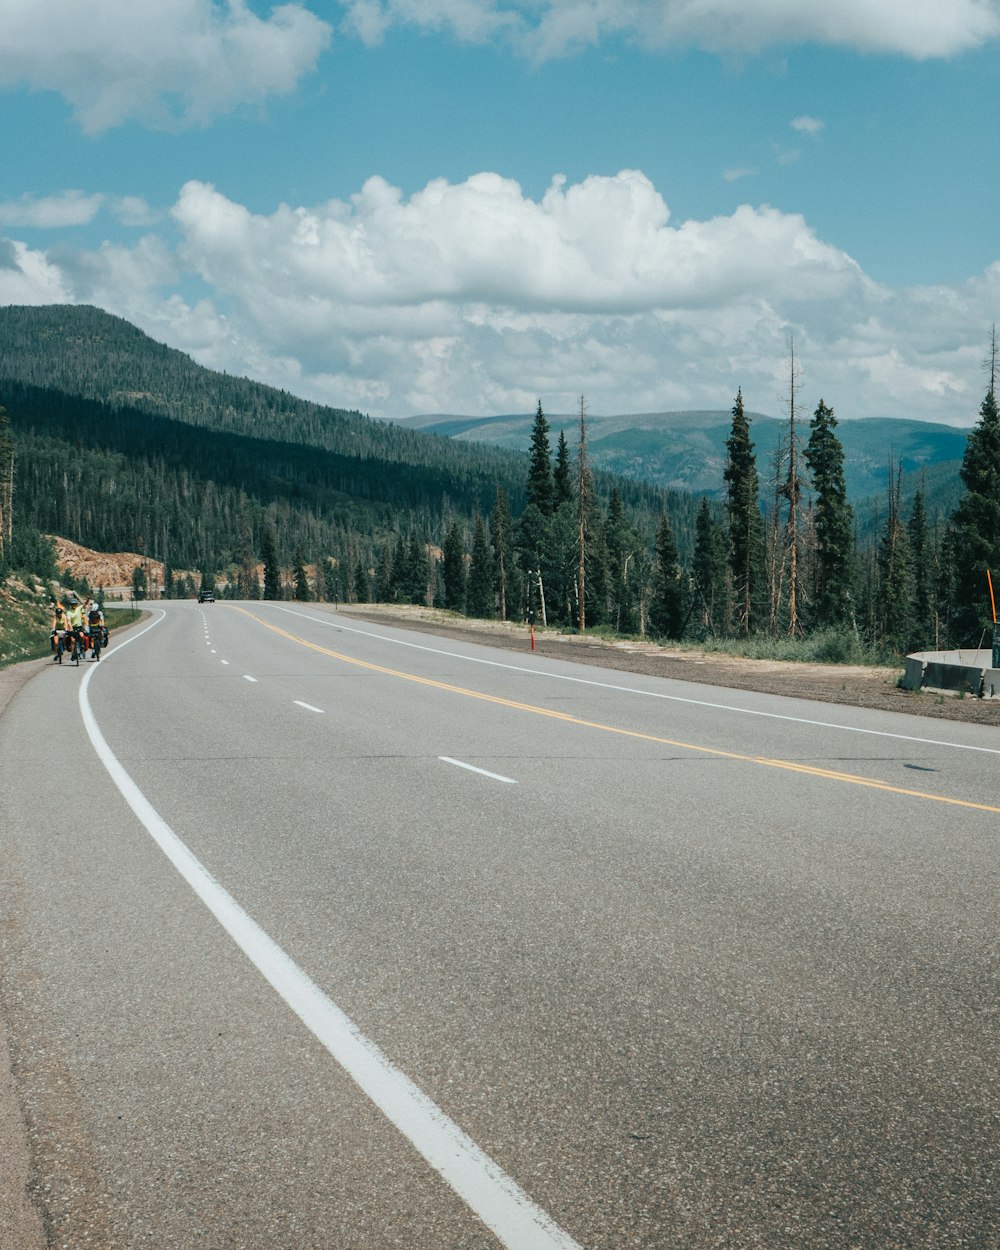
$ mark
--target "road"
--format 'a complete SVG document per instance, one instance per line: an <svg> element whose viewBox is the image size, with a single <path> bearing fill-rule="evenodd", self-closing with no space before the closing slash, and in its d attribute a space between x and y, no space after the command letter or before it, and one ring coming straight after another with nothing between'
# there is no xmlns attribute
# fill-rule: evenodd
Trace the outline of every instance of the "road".
<svg viewBox="0 0 1000 1250"><path fill-rule="evenodd" d="M618 674L357 622L319 605L165 603L89 668L49 666L20 690L0 720L0 998L31 1161L31 1193L52 1246L304 1250L565 1250L998 1246L997 939L1000 735L994 730Z"/></svg>

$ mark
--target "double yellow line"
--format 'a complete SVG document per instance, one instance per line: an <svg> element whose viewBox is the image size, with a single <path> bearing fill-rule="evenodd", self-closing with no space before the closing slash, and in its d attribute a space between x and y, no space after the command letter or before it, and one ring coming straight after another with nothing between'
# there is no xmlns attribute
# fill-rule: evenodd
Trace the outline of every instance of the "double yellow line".
<svg viewBox="0 0 1000 1250"><path fill-rule="evenodd" d="M682 749L715 757L798 773L813 777L864 787L888 793L980 811L1000 814L1000 807L906 788L852 774L800 763L722 750L583 719L564 712L509 699L361 660L311 642L287 631L242 608L235 609L269 630L299 645L349 665L417 684L534 715L551 718L567 724L624 737Z"/></svg>

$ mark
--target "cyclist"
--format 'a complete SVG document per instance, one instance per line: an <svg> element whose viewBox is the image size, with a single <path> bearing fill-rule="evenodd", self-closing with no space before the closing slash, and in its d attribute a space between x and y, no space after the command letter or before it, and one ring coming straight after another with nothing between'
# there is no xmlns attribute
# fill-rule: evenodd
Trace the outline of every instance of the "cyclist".
<svg viewBox="0 0 1000 1250"><path fill-rule="evenodd" d="M55 653L53 657L53 662L58 662L58 643L60 634L69 630L69 624L67 612L61 601L55 601L53 607L52 628L50 638L52 648Z"/></svg>
<svg viewBox="0 0 1000 1250"><path fill-rule="evenodd" d="M69 601L70 605L68 615L69 629L73 636L77 645L82 651L85 645L84 636L84 607L76 595L71 595Z"/></svg>
<svg viewBox="0 0 1000 1250"><path fill-rule="evenodd" d="M105 645L105 620L103 612L98 602L91 598L87 600L86 611L86 627L92 641L93 658L99 661L101 648Z"/></svg>

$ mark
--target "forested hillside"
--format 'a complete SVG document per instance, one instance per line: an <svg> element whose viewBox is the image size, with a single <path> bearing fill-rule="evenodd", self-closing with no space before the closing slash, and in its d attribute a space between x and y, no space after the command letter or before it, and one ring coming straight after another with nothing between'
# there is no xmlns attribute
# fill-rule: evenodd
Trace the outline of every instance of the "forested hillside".
<svg viewBox="0 0 1000 1250"><path fill-rule="evenodd" d="M159 344L128 323L91 307L0 308L0 404L6 409L16 449L17 505L22 522L45 532L58 533L101 550L137 549L172 564L217 572L259 553L268 530L280 563L333 561L344 583L361 566L373 571L402 536L439 548L453 519L470 532L476 514L487 515L500 488L516 516L523 506L526 456L489 447L474 447L372 421L365 416L306 402L273 388L204 369L179 352ZM662 506L664 494L641 483L623 482L620 491L625 508L649 528ZM680 496L672 500L685 548L693 545L695 502ZM597 492L607 498L614 484L601 476Z"/></svg>

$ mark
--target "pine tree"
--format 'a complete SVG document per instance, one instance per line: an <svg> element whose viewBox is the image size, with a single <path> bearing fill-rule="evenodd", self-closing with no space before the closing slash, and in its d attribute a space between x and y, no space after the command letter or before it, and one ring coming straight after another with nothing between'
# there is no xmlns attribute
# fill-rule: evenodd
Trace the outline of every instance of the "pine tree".
<svg viewBox="0 0 1000 1250"><path fill-rule="evenodd" d="M568 444L564 431L560 430L553 473L553 487L554 507L558 508L561 504L571 502L574 497L573 485Z"/></svg>
<svg viewBox="0 0 1000 1250"><path fill-rule="evenodd" d="M443 547L443 557L444 605L446 609L460 612L464 611L466 594L466 573L464 544L458 521L452 520L446 535Z"/></svg>
<svg viewBox="0 0 1000 1250"><path fill-rule="evenodd" d="M280 568L278 562L275 534L271 525L267 525L264 530L261 541L261 550L264 575L263 598L267 600L280 600L282 596Z"/></svg>
<svg viewBox="0 0 1000 1250"><path fill-rule="evenodd" d="M764 586L764 553L762 535L762 523L758 498L759 481L749 422L745 415L742 393L739 389L733 409L731 432L726 444L728 457L724 478L728 485L729 553L738 631L746 636L758 629Z"/></svg>
<svg viewBox="0 0 1000 1250"><path fill-rule="evenodd" d="M429 565L426 547L414 530L409 537L407 552L407 578L408 600L413 605L427 605L429 577Z"/></svg>
<svg viewBox="0 0 1000 1250"><path fill-rule="evenodd" d="M392 580L389 600L396 603L409 602L410 594L410 579L408 565L408 557L407 542L401 532L397 537L392 557Z"/></svg>
<svg viewBox="0 0 1000 1250"><path fill-rule="evenodd" d="M955 547L961 558L955 570L954 593L954 642L960 646L979 645L992 626L986 570L996 573L1000 568L1000 418L994 386L992 384L981 405L979 421L969 435L961 472L966 491L952 518Z"/></svg>
<svg viewBox="0 0 1000 1250"><path fill-rule="evenodd" d="M691 567L696 618L705 632L713 637L726 632L728 627L727 610L728 604L726 540L722 528L714 519L707 499L703 497L696 517L696 537Z"/></svg>
<svg viewBox="0 0 1000 1250"><path fill-rule="evenodd" d="M494 579L493 558L482 518L477 515L474 530L471 558L466 589L466 612L469 616L481 619L491 619L494 615Z"/></svg>
<svg viewBox="0 0 1000 1250"><path fill-rule="evenodd" d="M355 603L371 603L371 581L368 568L364 560L359 560L355 570L353 590Z"/></svg>
<svg viewBox="0 0 1000 1250"><path fill-rule="evenodd" d="M379 564L376 581L377 601L384 603L392 602L394 572L392 551L387 541L383 547L382 555Z"/></svg>
<svg viewBox="0 0 1000 1250"><path fill-rule="evenodd" d="M549 425L539 400L533 426L529 452L529 466L526 487L527 505L534 505L543 516L547 517L553 512L554 494L549 436Z"/></svg>
<svg viewBox="0 0 1000 1250"><path fill-rule="evenodd" d="M493 548L496 597L499 608L500 619L506 621L511 604L508 600L512 570L512 524L508 499L503 487L498 484L496 488L493 510L490 519L490 528Z"/></svg>
<svg viewBox="0 0 1000 1250"><path fill-rule="evenodd" d="M934 556L929 539L922 487L914 495L908 526L909 547L912 573L912 601L910 615L907 651L920 651L933 649L934 637L933 608L933 590L936 572Z"/></svg>
<svg viewBox="0 0 1000 1250"><path fill-rule="evenodd" d="M878 557L878 612L880 641L901 654L907 647L910 622L911 579L910 557L907 531L901 517L899 471L894 473L890 465L890 482L888 494L888 511L879 546Z"/></svg>
<svg viewBox="0 0 1000 1250"><path fill-rule="evenodd" d="M638 598L635 592L635 573L634 562L642 546L640 537L626 519L619 489L614 487L611 494L604 530L609 569L609 602L610 623L618 633L636 633L639 628Z"/></svg>
<svg viewBox="0 0 1000 1250"><path fill-rule="evenodd" d="M515 526L514 535L518 565L523 574L523 583L525 595L525 608L527 612L537 612L545 616L543 606L539 600L538 581L541 575L544 579L543 567L547 568L551 558L550 519L543 515L535 504L529 502L524 509Z"/></svg>
<svg viewBox="0 0 1000 1250"><path fill-rule="evenodd" d="M843 448L835 432L837 423L833 412L821 398L810 423L810 434L805 454L816 496L814 517L815 535L815 588L812 610L813 623L820 627L853 624L854 611L853 596L854 561L853 552L853 512L847 501Z"/></svg>
<svg viewBox="0 0 1000 1250"><path fill-rule="evenodd" d="M309 602L312 598L311 590L301 551L297 549L295 553L294 573L295 599L300 602Z"/></svg>
<svg viewBox="0 0 1000 1250"><path fill-rule="evenodd" d="M684 625L686 610L684 584L677 549L668 515L665 511L661 518L656 537L656 564L650 608L650 624L656 634L675 639L680 637Z"/></svg>

